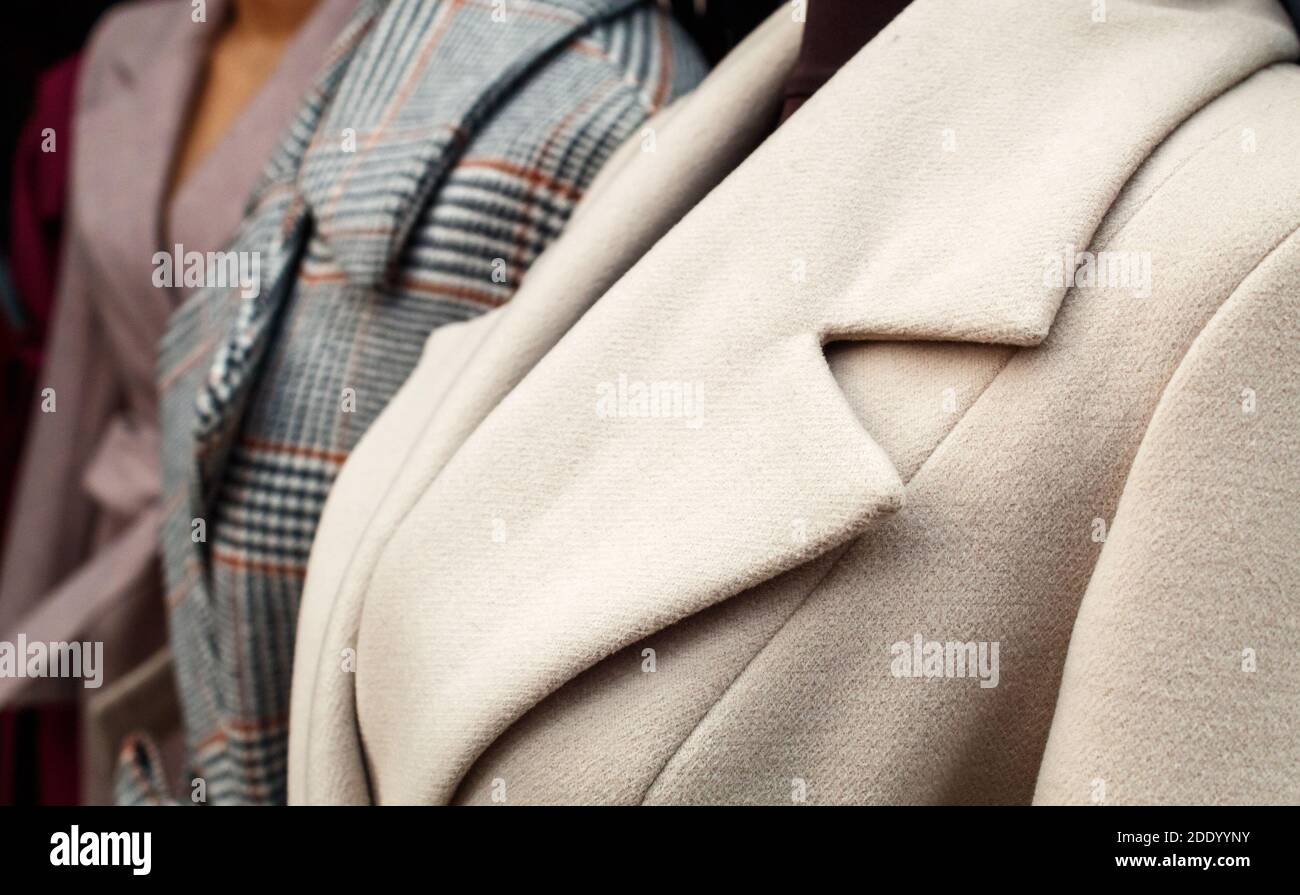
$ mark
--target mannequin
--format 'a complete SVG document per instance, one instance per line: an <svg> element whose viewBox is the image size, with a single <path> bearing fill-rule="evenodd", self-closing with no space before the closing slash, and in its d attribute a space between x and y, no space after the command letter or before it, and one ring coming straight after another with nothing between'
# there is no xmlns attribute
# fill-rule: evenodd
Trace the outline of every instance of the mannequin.
<svg viewBox="0 0 1300 895"><path fill-rule="evenodd" d="M215 40L208 55L203 83L197 93L186 130L178 143L169 190L170 195L229 128L232 122L273 74L286 45L318 4L318 0L233 0L229 22Z"/></svg>

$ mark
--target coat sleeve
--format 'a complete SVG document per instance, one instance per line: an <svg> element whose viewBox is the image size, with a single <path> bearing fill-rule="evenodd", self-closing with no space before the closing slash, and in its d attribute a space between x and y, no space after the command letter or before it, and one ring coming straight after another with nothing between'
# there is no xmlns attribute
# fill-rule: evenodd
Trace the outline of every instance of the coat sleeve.
<svg viewBox="0 0 1300 895"><path fill-rule="evenodd" d="M1054 717L1038 777L1036 804L1208 804L1300 802L1300 741L1294 729L1300 699L1300 468L1295 454L1300 423L1300 235L1292 233L1237 289L1198 337L1167 387L1137 454L1075 623Z"/></svg>

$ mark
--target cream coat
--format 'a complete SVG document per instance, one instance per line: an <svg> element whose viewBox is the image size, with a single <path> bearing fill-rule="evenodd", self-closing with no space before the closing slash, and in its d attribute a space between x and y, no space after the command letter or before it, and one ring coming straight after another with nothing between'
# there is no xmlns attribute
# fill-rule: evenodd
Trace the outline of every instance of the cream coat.
<svg viewBox="0 0 1300 895"><path fill-rule="evenodd" d="M505 310L433 336L419 368L342 469L315 543L300 620L291 718L290 799L298 802L907 803L1300 801L1300 558L1300 465L1293 455L1300 393L1300 76L1296 36L1275 0L1112 0L1098 22L1092 5L1056 0L917 0L794 117L737 166L766 128L799 41L798 25L781 11L657 127L652 151L630 146ZM998 646L997 677L909 677L900 664L916 639ZM635 416L638 384L700 399Z"/></svg>

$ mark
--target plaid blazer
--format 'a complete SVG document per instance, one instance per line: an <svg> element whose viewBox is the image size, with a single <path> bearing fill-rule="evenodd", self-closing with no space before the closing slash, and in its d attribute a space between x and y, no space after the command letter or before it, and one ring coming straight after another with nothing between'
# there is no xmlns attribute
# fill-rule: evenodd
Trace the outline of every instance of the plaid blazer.
<svg viewBox="0 0 1300 895"><path fill-rule="evenodd" d="M283 803L286 799L287 719L297 608L315 528L331 484L349 452L411 371L432 329L472 317L508 300L532 261L558 235L578 199L608 156L655 111L702 79L705 67L688 40L650 0L366 0L336 43L315 86L263 176L232 250L260 254L261 289L245 298L238 287L200 289L175 312L161 346L159 359L165 512L162 539L171 643L191 767L183 786L214 804ZM134 737L124 747L116 797L122 803L169 802L167 779L148 738Z"/></svg>

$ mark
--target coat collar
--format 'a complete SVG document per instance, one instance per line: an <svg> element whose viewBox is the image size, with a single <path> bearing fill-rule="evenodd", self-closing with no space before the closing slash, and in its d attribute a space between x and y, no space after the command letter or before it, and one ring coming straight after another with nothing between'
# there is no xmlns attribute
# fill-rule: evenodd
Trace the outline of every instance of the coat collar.
<svg viewBox="0 0 1300 895"><path fill-rule="evenodd" d="M163 246L162 222L173 153L209 46L224 21L228 0L218 0L208 5L206 22L192 22L189 9L177 7L144 23L150 33L127 35L109 50L114 54L105 67L107 83L79 84L79 97L102 96L102 101L89 103L79 111L75 124L77 149L73 188L89 252L98 260L97 268L118 287L107 294L123 296L129 306L122 309L123 318L135 320L142 337L160 332L175 303L172 290L140 288L152 280L153 254Z"/></svg>
<svg viewBox="0 0 1300 895"><path fill-rule="evenodd" d="M360 623L357 710L370 761L371 778L382 799L446 801L480 752L535 703L616 650L843 545L904 503L904 484L891 462L849 409L825 363L823 345L833 340L946 340L1036 347L1047 338L1066 288L1044 280L1044 261L1066 245L1087 246L1124 185L1157 145L1196 110L1261 68L1296 55L1296 36L1272 0L1230 0L1210 6L1188 0L1112 0L1096 22L1091 5L1065 0L916 0L631 270L475 431L412 510L373 577ZM701 424L599 413L598 397L624 380L692 386L702 394ZM505 539L487 538L497 518ZM365 661L380 653L403 661Z"/></svg>
<svg viewBox="0 0 1300 895"><path fill-rule="evenodd" d="M384 541L375 533L398 519L420 490L416 483L431 481L465 438L532 366L653 243L766 138L779 113L782 87L798 53L801 28L788 17L773 17L716 67L692 94L645 123L655 134L660 152L643 152L644 129L610 157L554 243L536 262L510 302L468 323L444 327L429 338L422 361L366 439L384 439L386 454L394 448L381 427L426 411L427 426L416 449L421 462L406 464L386 492L403 498L386 503L373 515L343 511L358 527L341 532L337 501L348 507L359 475L365 491L373 491L366 449L339 477L321 521L300 609L290 721L289 800L357 803L368 798L355 719L354 675L334 675L336 649L356 647L356 627L373 553ZM359 546L344 576L327 568L334 543ZM691 152L666 151L676 146L693 148ZM711 147L706 158L694 148Z"/></svg>
<svg viewBox="0 0 1300 895"><path fill-rule="evenodd" d="M189 477L189 500L195 516L202 516L210 506L253 382L278 321L280 311L295 286L295 271L311 232L311 217L296 182L323 116L338 93L360 46L367 40L389 0L362 0L326 55L316 79L251 194L248 210L232 245L233 250L256 252L260 258L262 278L256 294L243 296L233 289L228 295L211 288L195 292L177 312L163 343L195 337L190 330L196 317L214 314L213 304L234 304L227 331L222 333L195 398L193 474ZM198 550L200 565L205 567L206 552Z"/></svg>
<svg viewBox="0 0 1300 895"><path fill-rule="evenodd" d="M637 0L546 0L504 7L504 21L496 21L494 9L459 0L366 0L338 40L323 73L258 186L249 216L267 213L281 216L272 245L262 248L263 289L241 302L236 322L218 352L199 402L197 429L201 491L214 484L245 397L285 301L296 286L295 270L308 239L321 239L352 285L371 290L386 284L415 221L465 143L495 102L518 84L536 62L582 30L632 4Z"/></svg>
<svg viewBox="0 0 1300 895"><path fill-rule="evenodd" d="M353 283L367 288L381 284L392 274L411 228L476 128L499 100L517 87L539 60L597 22L617 14L638 0L543 0L522 4L505 4L497 11L461 0L421 3L397 1L358 53L304 158L299 183L316 232Z"/></svg>
<svg viewBox="0 0 1300 895"><path fill-rule="evenodd" d="M230 331L220 344L197 400L195 502L198 515L210 505L250 392L286 302L297 286L297 267L310 240L320 238L353 286L369 290L386 286L412 227L468 139L501 96L514 89L538 61L581 31L638 0L542 0L504 7L504 20L497 21L493 7L460 0L366 0L338 40L321 75L259 185L245 227L248 233L266 231L262 218L275 218L270 245L260 245L262 284L259 294L241 299Z"/></svg>

